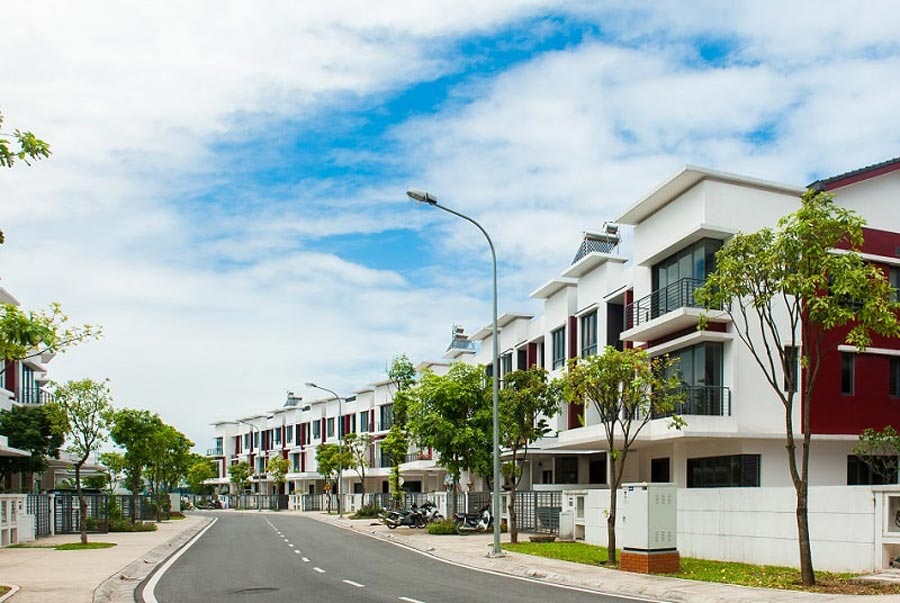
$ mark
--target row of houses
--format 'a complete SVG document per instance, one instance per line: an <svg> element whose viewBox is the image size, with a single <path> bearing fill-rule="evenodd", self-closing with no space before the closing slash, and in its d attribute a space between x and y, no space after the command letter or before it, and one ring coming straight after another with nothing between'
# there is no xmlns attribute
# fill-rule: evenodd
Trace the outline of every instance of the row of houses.
<svg viewBox="0 0 900 603"><path fill-rule="evenodd" d="M866 218L864 259L883 268L894 288L900 288L900 164L899 158L799 186L688 165L596 231L586 232L570 265L529 294L544 305L540 314L503 313L499 318L500 377L512 370L538 365L559 377L569 359L601 352L605 346L645 348L651 356L677 356L687 398L680 411L687 424L682 430L668 429L668 419L653 420L641 434L626 467L625 482L673 482L679 489L784 488L792 485L785 461L783 406L734 332L735 327L725 313L710 313L703 329L697 327L702 312L693 294L715 268L715 252L734 234L776 225L778 218L796 210L807 187L832 192L838 204ZM388 462L377 443L390 427L392 384L384 381L365 386L345 401L325 398L288 404L269 413L216 424L216 447L208 453L219 462L218 485L226 485L228 465L247 459L254 467L256 489L272 489L265 472L266 457L279 454L292 460L287 492L316 493L324 484L315 471L315 446L338 439L338 432L370 431L376 443L372 448L369 491L386 490ZM842 345L824 359L809 425L802 425L800 404L795 410L794 425L814 433L809 485L827 488L878 485L882 480L851 452L862 430L900 424L900 340L877 337L865 351ZM594 408L567 405L550 423L554 434L538 443L526 466L523 488L567 490L606 486L610 458ZM489 325L470 334L458 330L440 362L421 363L418 368L444 371L450 361L491 365L492 331ZM411 449L401 468L409 490L442 490L444 474L427 450ZM619 244L620 227L631 229L631 250L624 255ZM345 471L344 492L360 489L359 476ZM785 386L799 379L784 379Z"/></svg>

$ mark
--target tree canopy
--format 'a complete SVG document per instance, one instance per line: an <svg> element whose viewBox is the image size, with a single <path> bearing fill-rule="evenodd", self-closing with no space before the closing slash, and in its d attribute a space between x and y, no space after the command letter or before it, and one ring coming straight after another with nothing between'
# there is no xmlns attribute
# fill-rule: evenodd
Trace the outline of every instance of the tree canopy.
<svg viewBox="0 0 900 603"><path fill-rule="evenodd" d="M7 475L17 472L39 473L48 470L48 458L59 458L59 449L64 443L64 435L65 425L51 406L23 406L15 405L9 410L0 411L0 434L7 434L9 446L31 452L31 457L0 457L0 483L2 483Z"/></svg>

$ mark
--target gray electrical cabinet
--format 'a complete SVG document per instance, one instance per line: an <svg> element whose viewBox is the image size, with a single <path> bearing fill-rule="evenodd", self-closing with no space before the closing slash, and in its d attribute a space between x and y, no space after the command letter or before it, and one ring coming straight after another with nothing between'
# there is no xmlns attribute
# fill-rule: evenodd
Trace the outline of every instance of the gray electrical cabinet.
<svg viewBox="0 0 900 603"><path fill-rule="evenodd" d="M621 548L639 551L656 551L677 549L677 501L675 485L670 483L637 483L622 485L621 536Z"/></svg>

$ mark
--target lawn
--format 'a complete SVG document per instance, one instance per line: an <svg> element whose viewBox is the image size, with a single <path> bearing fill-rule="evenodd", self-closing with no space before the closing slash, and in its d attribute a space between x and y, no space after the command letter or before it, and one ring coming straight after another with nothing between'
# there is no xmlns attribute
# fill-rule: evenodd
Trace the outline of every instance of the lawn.
<svg viewBox="0 0 900 603"><path fill-rule="evenodd" d="M685 579L757 587L803 590L798 569L774 566L763 566L741 563L705 560L681 557L681 572L670 576ZM594 546L579 542L526 543L504 544L504 550L595 566L604 566L614 569L613 565L605 565L608 560L606 548ZM850 594L877 594L900 593L900 585L860 582L855 574L826 572L816 572L817 585L810 590L816 592Z"/></svg>
<svg viewBox="0 0 900 603"><path fill-rule="evenodd" d="M55 550L65 551L76 550L86 550L110 548L116 546L116 543L104 542L90 542L83 544L79 542L68 543L57 546Z"/></svg>

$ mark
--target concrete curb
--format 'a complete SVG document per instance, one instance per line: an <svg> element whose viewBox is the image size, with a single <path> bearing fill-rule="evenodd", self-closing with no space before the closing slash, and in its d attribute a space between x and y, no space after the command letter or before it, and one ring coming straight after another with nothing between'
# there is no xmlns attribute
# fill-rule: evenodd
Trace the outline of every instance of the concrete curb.
<svg viewBox="0 0 900 603"><path fill-rule="evenodd" d="M116 572L99 585L94 591L93 598L93 603L134 603L134 591L154 570L170 556L180 549L211 522L213 518L203 518L196 525L180 532L165 542L157 546L136 560Z"/></svg>
<svg viewBox="0 0 900 603"><path fill-rule="evenodd" d="M11 588L8 592L1 596L0 597L0 603L3 603L8 600L16 594L20 589L19 585L9 584L2 584L1 586L5 586Z"/></svg>

